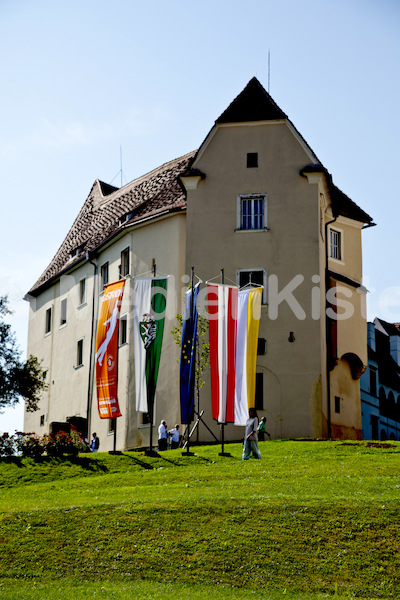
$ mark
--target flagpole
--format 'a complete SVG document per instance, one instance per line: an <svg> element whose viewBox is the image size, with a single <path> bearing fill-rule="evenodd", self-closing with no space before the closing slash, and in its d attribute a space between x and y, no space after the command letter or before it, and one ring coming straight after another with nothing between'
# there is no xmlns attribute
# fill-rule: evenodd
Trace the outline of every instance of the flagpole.
<svg viewBox="0 0 400 600"><path fill-rule="evenodd" d="M194 265L191 268L191 292L190 315L190 323L193 324L195 296L194 291ZM191 420L190 422L191 407L189 406L188 414L187 433L187 439L184 446L186 450L182 454L182 456L194 456L194 453L189 451L190 443L190 437L191 433L190 430L190 426ZM193 335L193 344L196 344L196 341ZM193 355L193 351L195 352L195 349L193 350L193 345L191 354ZM191 397L191 394L189 390L189 397ZM196 378L196 374L194 370L194 375ZM194 396L193 398L193 407L194 405Z"/></svg>
<svg viewBox="0 0 400 600"><path fill-rule="evenodd" d="M193 323L194 309L194 302L195 298L194 291L194 265L191 268L191 293L190 316L190 322ZM190 441L190 425L191 421L190 420L191 408L189 405L188 418L187 431L186 454L188 456L193 456L193 453L189 451ZM197 343L193 337L193 344ZM194 397L193 400L194 403Z"/></svg>
<svg viewBox="0 0 400 600"><path fill-rule="evenodd" d="M221 434L221 451L218 456L231 456L230 453L226 453L224 450L224 432L225 424L227 423L222 423L220 424ZM224 282L224 268L222 268L221 271L221 283L223 286Z"/></svg>
<svg viewBox="0 0 400 600"><path fill-rule="evenodd" d="M153 399L149 408L150 433L149 454L150 456L153 455L153 433L154 411L154 399ZM153 277L156 277L156 264L154 260L153 265Z"/></svg>

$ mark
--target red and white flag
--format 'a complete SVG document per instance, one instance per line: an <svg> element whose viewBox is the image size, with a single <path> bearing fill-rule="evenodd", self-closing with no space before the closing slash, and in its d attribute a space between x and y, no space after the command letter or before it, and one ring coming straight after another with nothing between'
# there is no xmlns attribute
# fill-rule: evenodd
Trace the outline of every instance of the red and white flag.
<svg viewBox="0 0 400 600"><path fill-rule="evenodd" d="M212 413L214 419L221 423L233 423L235 419L235 383L236 361L237 310L238 302L238 287L216 284L208 284L208 301L209 323L211 382Z"/></svg>

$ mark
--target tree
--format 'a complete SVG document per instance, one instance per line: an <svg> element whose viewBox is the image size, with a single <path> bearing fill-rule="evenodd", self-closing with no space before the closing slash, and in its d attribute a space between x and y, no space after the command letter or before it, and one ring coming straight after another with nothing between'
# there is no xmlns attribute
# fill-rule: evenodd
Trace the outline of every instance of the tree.
<svg viewBox="0 0 400 600"><path fill-rule="evenodd" d="M209 353L208 330L208 320L199 314L198 313L197 328L197 341L196 364L195 371L196 377L195 377L197 392L204 386L205 382L203 375L209 363ZM183 316L177 312L176 317L178 325L173 328L171 333L177 345L181 345L183 321ZM178 357L177 362L181 361Z"/></svg>
<svg viewBox="0 0 400 600"><path fill-rule="evenodd" d="M5 317L13 313L8 306L8 300L7 296L0 296L0 410L7 406L12 406L18 403L21 397L25 398L26 406L26 411L33 412L38 410L38 405L40 398L40 393L47 387L44 381L43 374L39 360L34 356L30 355L26 361L21 361L21 353L17 345L15 335L11 329L11 325L5 322Z"/></svg>

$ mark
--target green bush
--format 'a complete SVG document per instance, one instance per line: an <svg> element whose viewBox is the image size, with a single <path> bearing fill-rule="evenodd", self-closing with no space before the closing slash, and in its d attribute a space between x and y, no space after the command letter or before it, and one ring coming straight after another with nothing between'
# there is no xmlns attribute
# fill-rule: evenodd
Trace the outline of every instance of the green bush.
<svg viewBox="0 0 400 600"><path fill-rule="evenodd" d="M18 432L13 436L15 440L14 444L15 448L17 454L27 457L37 458L43 454L43 448L41 444L41 438L32 433Z"/></svg>
<svg viewBox="0 0 400 600"><path fill-rule="evenodd" d="M8 432L3 434L0 438L0 457L8 457L14 455L14 448L15 448L13 436L9 436Z"/></svg>
<svg viewBox="0 0 400 600"><path fill-rule="evenodd" d="M64 455L75 456L79 453L87 450L87 446L76 428L72 427L70 432L60 431L56 433L46 434L40 437L33 433L18 432L12 436L5 432L0 438L0 457L8 457L17 455L25 457L37 458L44 454L54 457L60 457Z"/></svg>
<svg viewBox="0 0 400 600"><path fill-rule="evenodd" d="M55 434L47 434L42 437L41 442L43 448L47 455L52 456L60 456L64 455L75 456L80 452L84 452L86 449L86 444L78 432L75 427L71 427L71 431L69 432L60 431Z"/></svg>

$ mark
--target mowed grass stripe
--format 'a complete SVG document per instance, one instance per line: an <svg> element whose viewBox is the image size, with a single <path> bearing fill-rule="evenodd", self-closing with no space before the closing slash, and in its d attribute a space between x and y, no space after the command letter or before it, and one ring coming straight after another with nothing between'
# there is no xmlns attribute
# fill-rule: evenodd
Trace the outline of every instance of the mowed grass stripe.
<svg viewBox="0 0 400 600"><path fill-rule="evenodd" d="M130 457L102 455L82 458L87 462L93 460L98 466L53 464L60 480L38 478L39 466L35 464L33 480L7 477L7 488L2 490L0 529L1 543L0 576L9 582L23 579L127 582L140 580L202 585L215 585L256 590L286 590L312 594L329 593L336 588L356 597L400 598L399 574L399 467L400 445L395 443L386 449L326 442L281 442L263 444L263 461L240 462L240 446L230 445L232 458L217 457L218 447L196 448L197 457L191 462L178 451L167 453L168 460L137 456L134 469ZM2 462L0 475L10 466ZM43 463L43 470L51 471L51 465ZM29 470L28 464L16 468Z"/></svg>

